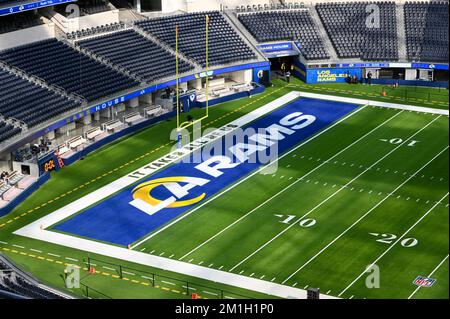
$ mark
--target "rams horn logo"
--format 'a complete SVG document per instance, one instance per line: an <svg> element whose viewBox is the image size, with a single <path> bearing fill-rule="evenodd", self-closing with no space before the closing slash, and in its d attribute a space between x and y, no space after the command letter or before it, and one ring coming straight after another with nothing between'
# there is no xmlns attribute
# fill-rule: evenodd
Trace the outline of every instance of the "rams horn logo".
<svg viewBox="0 0 450 319"><path fill-rule="evenodd" d="M174 208L192 205L202 200L206 196L206 192L202 194L193 198L183 200L179 200L189 195L189 190L197 186L202 186L209 182L209 180L200 178L190 177L165 177L142 183L133 189L133 200L130 204L150 215L152 215L164 208ZM165 199L160 199L153 197L152 192L155 188L163 186L173 195ZM179 184L181 183L186 184L182 186Z"/></svg>
<svg viewBox="0 0 450 319"><path fill-rule="evenodd" d="M257 74L258 78L263 78L264 72L263 70L259 70Z"/></svg>

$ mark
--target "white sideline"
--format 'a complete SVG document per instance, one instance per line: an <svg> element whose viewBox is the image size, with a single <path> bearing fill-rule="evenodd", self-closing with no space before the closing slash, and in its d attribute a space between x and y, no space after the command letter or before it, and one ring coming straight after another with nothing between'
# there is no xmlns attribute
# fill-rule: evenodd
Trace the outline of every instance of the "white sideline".
<svg viewBox="0 0 450 319"><path fill-rule="evenodd" d="M366 268L371 268L375 264L394 247L399 242L416 226L442 202L449 194L448 192L438 201L420 218L407 230L393 243L374 261ZM356 279L351 282L345 289L340 292L338 296L340 296L344 293L357 281L366 273L367 273L365 269L360 275L356 277Z"/></svg>
<svg viewBox="0 0 450 319"><path fill-rule="evenodd" d="M179 260L183 259L209 242L220 235L228 229L238 223L242 220L247 217L273 199L283 193L291 187L301 180L305 178L344 152L371 134L402 113L404 111L399 111L391 117L382 123L350 144L317 166L288 186L265 201L229 225L216 234L205 241L184 255ZM219 194L220 196L228 190L228 189ZM212 199L202 205L205 205L209 202L215 198ZM254 175L252 173L250 177ZM196 210L197 208L193 209Z"/></svg>
<svg viewBox="0 0 450 319"><path fill-rule="evenodd" d="M302 97L312 98L325 100L345 102L346 103L359 104L363 105L376 106L385 108L389 108L398 109L423 113L427 113L443 115L449 116L449 110L446 110L433 108L416 106L391 103L363 99L340 97L315 93L311 93L299 91L299 95Z"/></svg>
<svg viewBox="0 0 450 319"><path fill-rule="evenodd" d="M283 281L282 284L284 284L294 276L298 274L300 271L314 260L350 230L368 215L383 203L413 178L421 171L431 163L444 152L448 150L449 147L447 146L430 160L411 175L391 192L386 195L382 200L377 203L364 214L344 231L335 238L317 253Z"/></svg>
<svg viewBox="0 0 450 319"><path fill-rule="evenodd" d="M430 278L442 265L449 257L449 255L447 255L432 271L427 277ZM408 298L409 299L410 299L418 292L421 287L422 286L418 286Z"/></svg>

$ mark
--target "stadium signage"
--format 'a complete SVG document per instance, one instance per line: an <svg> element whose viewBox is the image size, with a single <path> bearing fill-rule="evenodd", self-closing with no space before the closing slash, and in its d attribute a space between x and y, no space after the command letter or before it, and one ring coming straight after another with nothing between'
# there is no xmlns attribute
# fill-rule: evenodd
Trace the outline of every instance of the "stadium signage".
<svg viewBox="0 0 450 319"><path fill-rule="evenodd" d="M204 136L199 139L187 144L180 148L157 160L150 163L144 167L128 175L133 178L139 179L143 177L143 176L147 176L162 168L170 164L178 161L193 151L194 151L213 141L219 139L226 134L237 128L239 126L232 124L227 124L211 133Z"/></svg>
<svg viewBox="0 0 450 319"><path fill-rule="evenodd" d="M281 43L269 44L258 45L259 50L265 53L272 52L288 50L291 50L292 48L292 43L290 42L285 42Z"/></svg>
<svg viewBox="0 0 450 319"><path fill-rule="evenodd" d="M20 5L17 5L4 8L0 9L0 16L12 14L30 10L34 10L45 7L50 6L66 3L72 2L76 2L78 0L51 0L47 1L36 1Z"/></svg>
<svg viewBox="0 0 450 319"><path fill-rule="evenodd" d="M339 73L331 72L331 70L324 70L322 71L318 71L317 74L317 82L336 82L338 78L344 78L348 77L348 73L347 72Z"/></svg>
<svg viewBox="0 0 450 319"><path fill-rule="evenodd" d="M307 67L312 69L325 68L383 68L417 68L428 69L445 70L449 70L449 65L445 64L440 64L418 63L399 63L377 62L369 62L365 63L352 63L318 64L311 64Z"/></svg>

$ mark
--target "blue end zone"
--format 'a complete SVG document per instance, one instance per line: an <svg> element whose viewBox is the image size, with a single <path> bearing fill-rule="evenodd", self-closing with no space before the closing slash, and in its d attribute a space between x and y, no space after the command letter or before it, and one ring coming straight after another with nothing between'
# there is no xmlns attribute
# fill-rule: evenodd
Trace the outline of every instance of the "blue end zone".
<svg viewBox="0 0 450 319"><path fill-rule="evenodd" d="M177 177L192 177L210 180L206 185L197 187L189 190L189 199L205 194L202 202L256 169L262 165L261 163L252 163L244 162L232 169L228 169L219 178L214 178L195 168L199 163L177 163L126 189L69 219L55 226L54 229L60 231L111 243L125 246L134 242L194 207L194 204L181 207L168 207L150 215L129 204L133 199L133 189L139 184L160 178ZM277 143L279 155L283 153L352 111L359 106L345 103L302 98L274 111L268 115L255 121L247 126L255 129L264 128L276 123L290 114L297 112L315 116L316 120L310 125L296 131ZM160 186L151 191L151 196L164 200L170 196L169 192L164 186Z"/></svg>

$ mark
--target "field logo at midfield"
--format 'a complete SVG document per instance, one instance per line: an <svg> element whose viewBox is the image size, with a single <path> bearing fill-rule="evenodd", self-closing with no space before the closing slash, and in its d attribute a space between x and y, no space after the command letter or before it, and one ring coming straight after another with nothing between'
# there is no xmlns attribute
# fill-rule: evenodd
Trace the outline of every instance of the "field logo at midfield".
<svg viewBox="0 0 450 319"><path fill-rule="evenodd" d="M202 186L209 182L209 180L195 177L168 177L166 178L161 178L146 182L139 185L132 191L134 200L130 202L131 205L148 214L151 215L165 208L171 208L182 207L192 205L202 200L206 196L206 192L193 198L182 200L184 198L189 195L189 190L197 186ZM164 186L172 195L165 199L158 199L152 196L152 191L153 189ZM180 185L180 183L184 183L185 185Z"/></svg>
<svg viewBox="0 0 450 319"><path fill-rule="evenodd" d="M424 276L418 276L413 282L413 284L418 286L421 287L431 287L436 281L436 279L423 277Z"/></svg>

